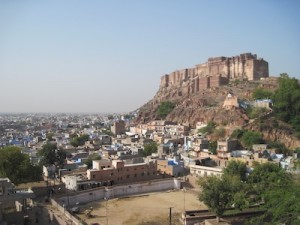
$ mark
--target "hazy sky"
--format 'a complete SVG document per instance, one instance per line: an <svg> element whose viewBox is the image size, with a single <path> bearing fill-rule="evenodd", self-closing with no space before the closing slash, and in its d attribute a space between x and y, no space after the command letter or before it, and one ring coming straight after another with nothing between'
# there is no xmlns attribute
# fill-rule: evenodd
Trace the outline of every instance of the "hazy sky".
<svg viewBox="0 0 300 225"><path fill-rule="evenodd" d="M276 76L285 71L291 76L300 78L300 0L259 0L255 1L231 0L135 0L105 1L97 0L81 1L73 0L26 1L0 0L0 112L123 112L135 110L153 97L158 89L160 76L178 69L187 68L206 61L208 57L225 56L233 56L246 52L252 52L268 61L270 74Z"/></svg>

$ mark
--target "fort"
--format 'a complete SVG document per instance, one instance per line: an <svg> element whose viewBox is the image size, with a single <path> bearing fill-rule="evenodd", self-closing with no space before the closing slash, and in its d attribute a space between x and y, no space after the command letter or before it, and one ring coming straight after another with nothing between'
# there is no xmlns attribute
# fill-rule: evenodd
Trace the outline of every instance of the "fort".
<svg viewBox="0 0 300 225"><path fill-rule="evenodd" d="M265 77L269 77L268 62L261 58L257 58L257 54L244 53L237 56L231 57L221 57L209 58L206 63L199 64L192 68L187 68L182 70L178 70L171 73L165 75L161 77L160 85L160 89L179 88L185 93L179 93L179 95L184 94L189 94L198 92L205 89L216 87L227 84L231 80L258 80Z"/></svg>

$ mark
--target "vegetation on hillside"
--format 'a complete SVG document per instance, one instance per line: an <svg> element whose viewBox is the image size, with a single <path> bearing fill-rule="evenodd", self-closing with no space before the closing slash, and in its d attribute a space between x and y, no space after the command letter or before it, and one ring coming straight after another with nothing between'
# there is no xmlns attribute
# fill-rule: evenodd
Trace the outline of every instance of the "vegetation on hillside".
<svg viewBox="0 0 300 225"><path fill-rule="evenodd" d="M275 115L277 118L291 125L294 129L297 137L300 137L300 86L298 80L294 78L290 78L287 74L281 74L279 81L279 85L278 89L274 92L273 99L274 105L273 107Z"/></svg>
<svg viewBox="0 0 300 225"><path fill-rule="evenodd" d="M247 221L248 224L300 224L300 207L299 203L300 199L300 192L295 191L300 188L298 183L293 180L290 174L287 173L277 165L272 163L256 164L252 173L246 178L246 165L237 161L230 161L228 167L224 170L224 174L220 177L211 176L199 179L199 185L201 186L202 190L199 195L199 200L204 202L207 206L219 216L222 216L225 212L227 208L234 207L240 210L256 204L263 204L260 208L266 211L260 216L252 218L250 221Z"/></svg>
<svg viewBox="0 0 300 225"><path fill-rule="evenodd" d="M167 101L163 101L159 106L157 111L157 115L162 119L166 118L167 115L175 108L175 104L173 102Z"/></svg>
<svg viewBox="0 0 300 225"><path fill-rule="evenodd" d="M255 99L271 99L273 96L273 92L270 91L262 88L258 88L254 90L252 94L252 97Z"/></svg>
<svg viewBox="0 0 300 225"><path fill-rule="evenodd" d="M295 132L295 136L300 137L300 88L299 81L295 78L291 78L285 73L280 75L278 82L278 88L274 92L261 88L255 89L251 96L255 99L271 99L273 102L273 110L275 118L276 118L291 125ZM248 110L247 108L247 113L250 118L258 118L266 114L266 110L258 108L251 108L250 106Z"/></svg>
<svg viewBox="0 0 300 225"><path fill-rule="evenodd" d="M208 126L203 127L198 130L199 133L206 134L204 133L208 134L212 134L214 131L217 125L216 124L214 121L209 121L207 125Z"/></svg>

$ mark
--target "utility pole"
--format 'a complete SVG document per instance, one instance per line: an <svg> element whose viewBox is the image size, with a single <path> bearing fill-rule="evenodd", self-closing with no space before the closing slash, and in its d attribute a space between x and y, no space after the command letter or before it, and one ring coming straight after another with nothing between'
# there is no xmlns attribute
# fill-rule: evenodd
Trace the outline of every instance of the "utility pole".
<svg viewBox="0 0 300 225"><path fill-rule="evenodd" d="M174 207L170 207L169 210L169 225L172 225L172 208Z"/></svg>

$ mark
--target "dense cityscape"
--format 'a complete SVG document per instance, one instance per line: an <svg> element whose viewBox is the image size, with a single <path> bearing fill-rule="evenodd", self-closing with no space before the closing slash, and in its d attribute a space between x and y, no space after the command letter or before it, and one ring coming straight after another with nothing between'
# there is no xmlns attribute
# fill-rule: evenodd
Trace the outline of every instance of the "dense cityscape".
<svg viewBox="0 0 300 225"><path fill-rule="evenodd" d="M218 1L181 0L163 1L100 1L96 0L82 1L43 1L28 0L24 1L0 1L0 225L264 225L300 225L300 90L300 48L299 41L300 1L242 1L238 0Z"/></svg>

